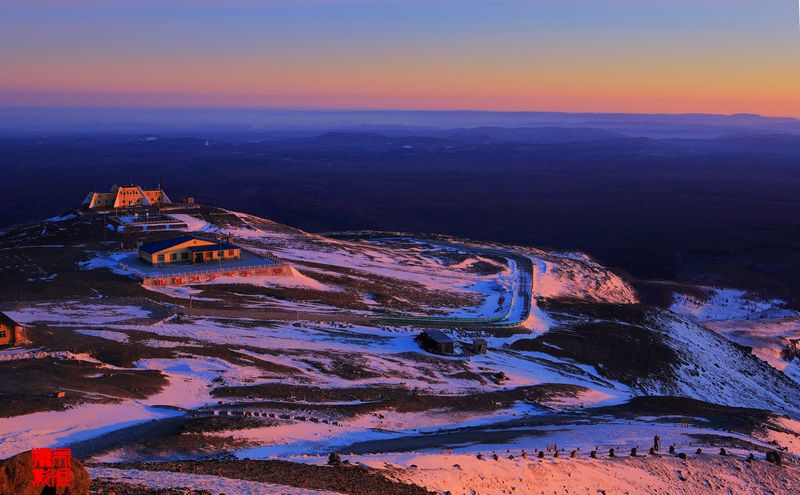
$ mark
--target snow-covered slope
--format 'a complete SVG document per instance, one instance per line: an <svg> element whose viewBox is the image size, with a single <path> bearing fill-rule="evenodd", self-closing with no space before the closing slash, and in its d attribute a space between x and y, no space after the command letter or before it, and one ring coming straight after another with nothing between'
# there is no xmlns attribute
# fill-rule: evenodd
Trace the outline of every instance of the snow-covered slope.
<svg viewBox="0 0 800 495"><path fill-rule="evenodd" d="M650 393L668 395L681 395L720 404L770 410L800 418L800 386L749 352L716 333L697 324L687 318L661 313L653 318L653 329L663 333L667 342L679 355L677 375L673 386L655 387Z"/></svg>
<svg viewBox="0 0 800 495"><path fill-rule="evenodd" d="M771 308L745 304L723 290L695 303L685 299L670 312L641 304L635 290L625 280L587 255L428 236L369 233L315 235L242 213L208 208L180 215L189 231L230 236L253 253L278 255L297 267L295 277L268 279L226 276L204 284L147 291L119 268L117 256L97 240L97 219L71 217L58 221L58 235L36 225L0 239L0 249L39 245L8 274L30 295L0 307L29 328L36 351L0 350L0 364L16 374L37 368L36 377L55 378L71 368L74 374L65 408L46 397L53 385L40 379L37 409L13 410L0 423L0 453L10 455L27 448L75 442L94 458L110 461L232 453L237 456L317 462L330 452L358 444L366 455L352 459L388 471L399 478L439 490L493 494L513 491L605 489L608 482L634 493L671 492L684 485L699 494L702 483L675 483L676 460L638 464L580 459L564 466L520 459L478 460L474 453L566 444L584 449L597 445L626 448L646 442L667 427L664 438L683 445L699 441L706 449L726 433L740 455L773 439L799 452L800 385L786 377L798 371L794 362L781 373L730 340L747 344L738 330L708 318L752 315ZM668 407L626 417L614 415L644 396L681 396L709 403L766 410L750 425L754 430L773 420L766 433L741 430L731 433L699 414L693 427L678 429ZM457 341L455 356L438 356L422 351L414 337L433 325ZM159 486L191 481L228 490L236 481L174 476L165 481L130 469L113 476L133 476ZM712 462L704 479L735 491L774 486L771 479L733 482ZM797 336L786 325L748 329L749 343L779 332L785 340ZM138 395L141 385L111 375L150 376L153 391ZM31 383L3 382L1 393L31 393ZM776 360L773 341L756 346L758 355ZM487 341L488 353L473 354L470 346L477 337ZM117 241L130 245L140 237L114 232ZM191 296L194 306L187 316L175 317ZM327 315L359 317L349 321L322 318ZM124 427L143 428L113 438ZM98 435L110 443L92 446ZM570 485L558 471L571 474ZM248 489L282 489L252 485ZM41 282L41 275L59 275Z"/></svg>
<svg viewBox="0 0 800 495"><path fill-rule="evenodd" d="M534 286L534 292L536 296L544 298L571 298L595 302L619 304L631 304L639 301L634 289L617 275L589 257L561 256L538 250L530 250L532 256L536 262Z"/></svg>
<svg viewBox="0 0 800 495"><path fill-rule="evenodd" d="M670 310L676 313L687 316L696 321L747 319L757 319L765 317L776 317L792 315L793 311L782 309L786 303L779 299L763 299L738 289L697 286L692 294L676 292Z"/></svg>

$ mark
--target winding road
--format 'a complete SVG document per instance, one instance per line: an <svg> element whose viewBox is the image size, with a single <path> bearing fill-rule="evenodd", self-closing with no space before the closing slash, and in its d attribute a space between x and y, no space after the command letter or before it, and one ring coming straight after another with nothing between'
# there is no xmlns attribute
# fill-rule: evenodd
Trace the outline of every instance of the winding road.
<svg viewBox="0 0 800 495"><path fill-rule="evenodd" d="M183 313L192 316L228 318L244 318L260 320L305 321L338 322L357 324L382 324L469 328L485 328L489 327L512 328L520 326L529 317L531 310L534 263L529 257L512 251L490 248L484 248L466 244L418 239L411 236L390 236L366 233L361 236L372 241L383 241L402 240L427 243L451 249L466 251L478 256L489 256L503 258L516 277L509 292L506 296L510 302L502 315L486 317L420 316L388 313L384 314L370 315L342 312L313 312L281 310L182 308Z"/></svg>

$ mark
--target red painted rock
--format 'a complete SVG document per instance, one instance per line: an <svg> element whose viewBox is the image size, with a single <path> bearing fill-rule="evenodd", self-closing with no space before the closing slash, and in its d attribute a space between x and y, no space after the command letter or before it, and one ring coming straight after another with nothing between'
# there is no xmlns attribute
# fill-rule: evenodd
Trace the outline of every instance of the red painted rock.
<svg viewBox="0 0 800 495"><path fill-rule="evenodd" d="M32 453L28 451L9 458L0 462L0 494L27 495L40 495L44 493L59 495L89 495L90 478L85 468L77 459L71 459L71 482L69 486L44 490L42 486L33 486L33 464Z"/></svg>

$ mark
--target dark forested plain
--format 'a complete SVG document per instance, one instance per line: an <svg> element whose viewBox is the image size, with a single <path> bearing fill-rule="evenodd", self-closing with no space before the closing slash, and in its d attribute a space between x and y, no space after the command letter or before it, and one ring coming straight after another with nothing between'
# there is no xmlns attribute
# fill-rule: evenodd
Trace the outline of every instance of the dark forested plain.
<svg viewBox="0 0 800 495"><path fill-rule="evenodd" d="M368 132L330 132L310 137L263 141L130 135L66 135L47 138L22 136L0 140L0 227L47 218L79 205L88 192L131 181L150 187L160 182L173 199L192 194L198 201L249 213L315 232L362 229L441 233L478 239L587 252L632 277L743 287L790 299L796 308L800 301L800 136L778 134L736 135L699 139L634 137L590 129L574 130L574 141L559 130L484 128L388 135Z"/></svg>

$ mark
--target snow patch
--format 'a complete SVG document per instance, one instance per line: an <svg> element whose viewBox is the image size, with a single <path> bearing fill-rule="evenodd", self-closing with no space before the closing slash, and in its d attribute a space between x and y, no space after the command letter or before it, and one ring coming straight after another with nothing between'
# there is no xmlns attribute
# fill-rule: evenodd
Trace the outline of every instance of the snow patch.
<svg viewBox="0 0 800 495"><path fill-rule="evenodd" d="M760 299L742 290L726 288L704 287L697 287L706 293L707 297L702 299L696 296L675 292L673 299L673 303L669 310L688 317L696 321L747 319L757 319L763 316L774 315L774 311L786 305L784 301L778 299L766 300Z"/></svg>
<svg viewBox="0 0 800 495"><path fill-rule="evenodd" d="M77 216L77 215L73 213L69 213L69 214L54 217L46 219L43 221L48 222L55 223L70 220L78 217Z"/></svg>

